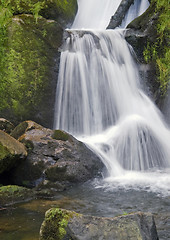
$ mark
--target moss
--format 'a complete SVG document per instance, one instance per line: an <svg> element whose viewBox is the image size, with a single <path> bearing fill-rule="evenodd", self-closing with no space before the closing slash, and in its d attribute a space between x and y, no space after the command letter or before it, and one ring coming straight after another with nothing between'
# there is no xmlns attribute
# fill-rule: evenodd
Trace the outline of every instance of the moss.
<svg viewBox="0 0 170 240"><path fill-rule="evenodd" d="M24 134L26 129L27 129L28 125L28 124L26 121L21 123L11 132L11 136L15 138L16 139L17 139L22 135Z"/></svg>
<svg viewBox="0 0 170 240"><path fill-rule="evenodd" d="M45 216L45 220L42 225L40 232L40 240L61 240L67 238L67 226L69 221L75 216L78 216L82 215L80 214L62 209L56 208L55 209L51 209L47 211Z"/></svg>
<svg viewBox="0 0 170 240"><path fill-rule="evenodd" d="M44 226L40 239L43 240L53 240L55 239L62 240L66 234L66 230L65 230L67 226L70 216L66 213L60 209L56 208L57 209L50 209L46 214Z"/></svg>
<svg viewBox="0 0 170 240"><path fill-rule="evenodd" d="M160 85L161 95L165 95L167 91L169 83L169 76L170 70L169 61L170 57L169 42L168 35L169 37L169 30L170 14L169 1L167 0L157 0L159 1L152 0L151 3L152 9L154 6L154 11L157 16L158 16L155 22L155 29L156 33L154 39L148 39L147 47L145 48L144 53L145 60L148 64L149 63L153 62L156 66L158 79Z"/></svg>
<svg viewBox="0 0 170 240"><path fill-rule="evenodd" d="M6 147L4 147L0 142L0 159L2 159L6 158L6 156L10 154L10 153ZM1 170L1 166L0 168Z"/></svg>
<svg viewBox="0 0 170 240"><path fill-rule="evenodd" d="M38 19L37 25L32 15L23 15L12 18L12 22L8 26L8 40L6 50L3 57L3 72L1 73L0 100L0 110L7 109L13 117L14 120L17 119L17 123L29 118L38 121L35 117L42 107L41 111L45 111L49 105L49 100L53 90L51 85L52 75L52 70L55 64L54 60L57 53L57 49L61 42L62 36L62 30L57 23L43 19Z"/></svg>
<svg viewBox="0 0 170 240"><path fill-rule="evenodd" d="M22 187L14 185L10 185L6 186L1 186L0 189L0 200L1 206L9 205L10 204L14 204L15 202L19 202L25 200L29 198L33 198L34 196L34 192L32 190Z"/></svg>
<svg viewBox="0 0 170 240"><path fill-rule="evenodd" d="M0 0L0 114L9 119L12 119L15 124L27 119L32 119L46 126L51 127L52 125L53 113L52 109L54 103L55 95L56 77L54 81L54 73L56 76L57 68L56 64L59 56L58 49L62 42L62 36L63 30L61 25L65 26L74 17L77 6L76 0L7 0ZM48 19L53 19L59 21L56 22Z"/></svg>
<svg viewBox="0 0 170 240"><path fill-rule="evenodd" d="M29 14L33 14L37 22L38 17L42 16L48 19L60 20L62 17L62 21L65 21L65 23L72 20L75 15L75 13L77 9L77 1L75 0L0 0L0 6L4 9L11 12L13 14L11 15L25 14L23 13Z"/></svg>
<svg viewBox="0 0 170 240"><path fill-rule="evenodd" d="M63 131L59 130L55 130L52 136L53 139L59 140L66 141L70 139L70 135L67 133Z"/></svg>

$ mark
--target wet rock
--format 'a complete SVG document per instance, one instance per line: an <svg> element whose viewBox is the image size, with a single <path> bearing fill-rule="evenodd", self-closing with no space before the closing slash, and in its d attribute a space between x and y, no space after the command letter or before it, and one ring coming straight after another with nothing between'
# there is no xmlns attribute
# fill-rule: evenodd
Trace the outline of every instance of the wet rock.
<svg viewBox="0 0 170 240"><path fill-rule="evenodd" d="M75 139L74 137L63 131L57 130L51 130L43 127L31 121L26 121L21 124L14 129L11 135L17 137L27 148L28 152L28 156L26 160L12 172L13 180L15 184L20 185L35 187L36 186L45 187L45 186L57 188L61 190L75 183L79 183L84 182L88 180L97 175L102 168L103 168L103 164L99 158L90 150L82 143Z"/></svg>
<svg viewBox="0 0 170 240"><path fill-rule="evenodd" d="M22 160L26 158L27 154L27 152L24 145L6 133L0 130L0 174L1 174L6 171L8 171L12 168L19 164L21 161Z"/></svg>
<svg viewBox="0 0 170 240"><path fill-rule="evenodd" d="M0 130L1 130L9 134L14 128L14 125L9 121L3 118L0 118Z"/></svg>
<svg viewBox="0 0 170 240"><path fill-rule="evenodd" d="M157 22L159 14L155 12L155 4L151 4L147 10L140 16L131 22L127 27L126 36L126 40L132 45L134 49L136 54L137 54L138 58L141 62L145 62L143 56L143 52L147 45L148 39L150 42L154 42L157 36L156 22Z"/></svg>
<svg viewBox="0 0 170 240"><path fill-rule="evenodd" d="M72 239L83 240L90 240L94 239L107 240L124 240L128 239L135 240L158 240L158 237L155 222L152 214L146 213L135 213L124 216L109 218L98 217L82 215L75 212L62 209L51 209L46 212L44 221L42 224L40 231L40 240L44 240L49 239L54 240L58 239L59 240L65 239L66 240Z"/></svg>
<svg viewBox="0 0 170 240"><path fill-rule="evenodd" d="M114 15L111 19L108 27L106 28L111 29L113 29L119 26L122 22L127 12L130 7L134 2L134 0L122 0L117 10Z"/></svg>
<svg viewBox="0 0 170 240"><path fill-rule="evenodd" d="M149 93L148 93L155 103L161 108L162 102L162 98L160 86L160 83L158 79L158 70L156 65L155 62L151 61L147 65L144 56L144 50L147 49L148 43L152 46L155 42L158 36L157 27L157 23L159 18L159 14L156 10L155 2L152 2L148 9L140 16L131 22L127 27L127 29L125 37L127 41L133 48L137 57L137 60L139 64L145 65L145 69L147 69L147 71L140 72L142 76L144 76L142 79L147 85L149 89Z"/></svg>
<svg viewBox="0 0 170 240"><path fill-rule="evenodd" d="M0 207L6 206L9 205L20 202L32 199L35 197L35 193L31 190L26 188L14 185L7 185L9 186L4 186L0 187Z"/></svg>

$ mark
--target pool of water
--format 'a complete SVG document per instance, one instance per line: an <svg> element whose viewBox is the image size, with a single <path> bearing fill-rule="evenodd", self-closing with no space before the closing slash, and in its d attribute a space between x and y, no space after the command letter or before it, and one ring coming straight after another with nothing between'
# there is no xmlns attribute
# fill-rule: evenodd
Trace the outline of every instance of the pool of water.
<svg viewBox="0 0 170 240"><path fill-rule="evenodd" d="M17 204L4 210L0 210L0 239L5 240L39 240L39 230L44 217L45 211L52 207L60 207L76 211L85 214L99 216L112 217L137 211L150 212L154 214L160 240L165 240L170 239L170 197L168 194L164 194L148 190L141 187L133 189L122 184L109 184L102 180L94 180L70 189L62 193L58 193L53 199L47 200L40 199L20 204Z"/></svg>

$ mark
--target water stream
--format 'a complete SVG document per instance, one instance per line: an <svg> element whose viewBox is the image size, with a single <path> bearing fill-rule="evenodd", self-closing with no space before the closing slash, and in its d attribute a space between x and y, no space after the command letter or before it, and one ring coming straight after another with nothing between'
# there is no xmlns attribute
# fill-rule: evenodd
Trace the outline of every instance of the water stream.
<svg viewBox="0 0 170 240"><path fill-rule="evenodd" d="M66 39L61 56L60 68L56 98L54 129L62 129L74 135L75 137L84 142L100 157L106 166L108 171L104 177L109 186L117 184L131 186L132 188L150 186L150 190L166 192L167 195L170 190L170 178L169 174L170 160L170 150L169 146L170 136L170 132L168 127L165 122L161 113L154 104L144 92L140 84L141 80L139 74L138 67L133 58L133 49L126 41L124 37L126 30L122 29L123 24L125 26L133 19L144 12L150 4L147 0L136 0L134 4L130 8L124 21L118 30L105 30L113 13L116 11L121 1L105 0L92 0L87 1L79 0L78 3L79 9L72 28L66 30Z"/></svg>
<svg viewBox="0 0 170 240"><path fill-rule="evenodd" d="M107 168L107 172L102 179L95 179L62 193L57 193L52 200L36 200L26 203L18 204L0 212L0 239L7 240L38 240L40 226L44 218L44 212L52 207L60 207L91 215L111 217L137 211L150 212L154 214L160 240L170 239L170 151L169 147L170 133L161 113L143 91L140 82L138 67L133 58L133 50L126 42L124 38L124 28L130 19L135 18L140 12L132 14L134 8L146 10L149 4L147 0L136 0L134 5L130 9L128 14L120 29L105 31L111 17L122 0L78 0L79 9L71 30L67 29L66 38L61 55L60 70L56 98L56 107L54 127L66 130L87 144L102 160Z"/></svg>

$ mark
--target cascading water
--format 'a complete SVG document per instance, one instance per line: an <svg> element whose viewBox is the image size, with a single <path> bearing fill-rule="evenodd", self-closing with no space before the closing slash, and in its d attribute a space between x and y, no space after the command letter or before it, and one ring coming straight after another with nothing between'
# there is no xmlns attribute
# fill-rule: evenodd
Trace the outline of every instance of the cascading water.
<svg viewBox="0 0 170 240"><path fill-rule="evenodd" d="M137 66L134 61L132 55L133 51L124 38L124 34L125 30L120 29L116 30L104 30L107 26L111 17L114 13L122 0L78 0L79 9L71 30L66 30L67 39L63 45L63 50L61 54L60 69L56 97L55 115L54 128L67 131L86 143L102 159L108 170L110 178L115 181L126 178L126 181L135 182L139 178L141 183L145 178L150 179L150 172L153 172L156 180L158 176L162 179L170 182L167 174L159 176L161 169L167 169L170 165L170 150L169 146L170 134L168 127L164 123L162 115L149 98L145 95L140 86L140 79ZM137 0L138 9L146 10L149 4L147 0L140 2ZM143 13L138 10L138 14ZM128 24L124 22L125 27Z"/></svg>

